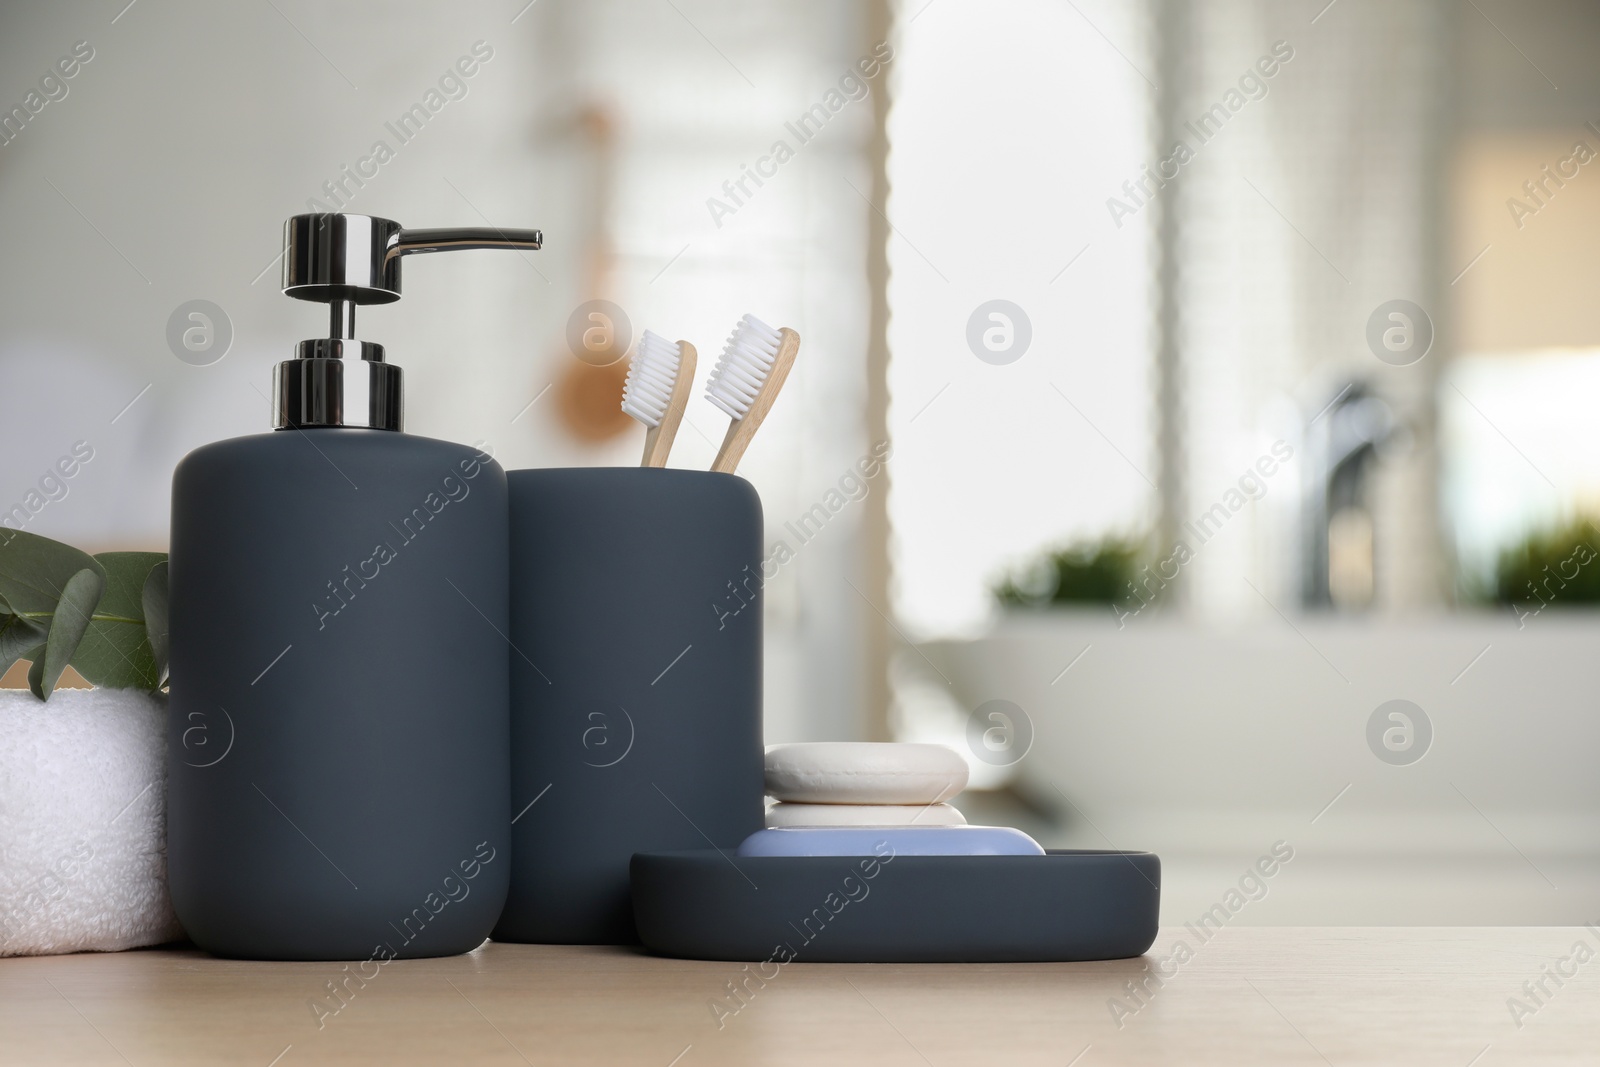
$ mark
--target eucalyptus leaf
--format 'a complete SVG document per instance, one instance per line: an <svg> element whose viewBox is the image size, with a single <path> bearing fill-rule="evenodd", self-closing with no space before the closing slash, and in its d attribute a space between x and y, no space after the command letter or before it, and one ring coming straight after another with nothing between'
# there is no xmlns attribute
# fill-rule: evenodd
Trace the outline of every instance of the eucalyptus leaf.
<svg viewBox="0 0 1600 1067"><path fill-rule="evenodd" d="M106 583L103 571L96 567L81 569L67 580L54 610L42 654L36 654L29 675L30 689L42 700L47 700L65 668L82 641Z"/></svg>
<svg viewBox="0 0 1600 1067"><path fill-rule="evenodd" d="M166 684L169 672L168 657L169 648L168 627L169 580L169 562L163 557L149 572L145 580L141 597L148 640L157 665L160 684Z"/></svg>
<svg viewBox="0 0 1600 1067"><path fill-rule="evenodd" d="M103 576L101 565L86 553L51 539L25 532L6 529L0 537L0 598L7 604L10 614L37 621L46 630L67 582L81 570L90 569Z"/></svg>
<svg viewBox="0 0 1600 1067"><path fill-rule="evenodd" d="M27 676L30 690L42 700L47 700L49 693L53 688L46 690L43 684L43 679L45 652L45 646L41 645L29 652L25 657L30 660L30 668Z"/></svg>
<svg viewBox="0 0 1600 1067"><path fill-rule="evenodd" d="M143 590L152 567L165 561L165 554L146 552L106 552L93 557L106 574L104 590L83 639L71 659L71 665L91 683L99 687L156 689L160 680L160 668L148 639L143 606Z"/></svg>
<svg viewBox="0 0 1600 1067"><path fill-rule="evenodd" d="M21 658L31 659L30 688L46 700L69 663L91 683L101 687L157 689L164 682L167 655L166 555L148 552L111 552L92 557L68 545L21 531L0 530L0 671ZM145 620L147 596L153 611L155 642Z"/></svg>
<svg viewBox="0 0 1600 1067"><path fill-rule="evenodd" d="M19 658L31 658L29 654L36 648L42 649L47 627L12 614L0 614L0 674L5 673Z"/></svg>

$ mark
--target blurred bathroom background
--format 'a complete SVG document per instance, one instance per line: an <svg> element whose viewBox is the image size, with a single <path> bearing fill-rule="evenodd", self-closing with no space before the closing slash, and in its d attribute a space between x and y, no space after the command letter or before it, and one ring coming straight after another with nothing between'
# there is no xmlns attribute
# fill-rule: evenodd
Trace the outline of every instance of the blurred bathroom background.
<svg viewBox="0 0 1600 1067"><path fill-rule="evenodd" d="M1590 921L1600 884L1600 570L1590 518L1600 507L1600 254L1600 9L1578 0L990 0L482 0L386 2L96 0L0 10L0 521L92 549L166 547L171 467L200 443L267 429L270 367L326 323L277 289L282 220L308 210L353 210L416 225L542 226L547 247L516 262L492 253L408 271L406 301L364 310L357 328L407 371L409 431L485 445L508 467L636 463L641 432L615 410L627 347L643 328L694 341L707 365L744 311L802 333L801 362L740 472L762 492L769 545L788 547L767 584L766 739L920 739L954 744L975 767L968 817L1017 824L1053 846L1151 848L1164 856L1164 922L1196 919L1280 840L1295 857L1234 923L1547 924ZM672 465L707 467L725 426L713 407L693 401ZM859 464L893 448L872 478Z"/></svg>

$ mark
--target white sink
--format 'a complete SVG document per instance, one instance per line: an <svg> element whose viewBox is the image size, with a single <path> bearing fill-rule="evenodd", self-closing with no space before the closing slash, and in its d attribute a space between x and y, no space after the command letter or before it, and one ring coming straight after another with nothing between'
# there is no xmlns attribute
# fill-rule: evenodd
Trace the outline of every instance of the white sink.
<svg viewBox="0 0 1600 1067"><path fill-rule="evenodd" d="M1246 909L1239 921L1397 923L1577 923L1600 915L1600 616L1546 612L1520 629L1510 613L1400 620L1299 617L1227 628L1145 616L1120 629L1109 611L1011 614L985 639L922 646L968 709L998 698L1020 706L1036 734L1030 751L1015 767L1018 791L1067 815L1056 841L1081 847L1149 848L1166 857L1168 922L1208 908L1247 865L1281 839L1297 850L1272 894ZM1424 756L1404 766L1383 761L1368 744L1368 722L1377 707L1397 698L1420 706L1434 733ZM1404 745L1404 733L1390 732L1390 745ZM1405 728L1384 714L1385 730Z"/></svg>

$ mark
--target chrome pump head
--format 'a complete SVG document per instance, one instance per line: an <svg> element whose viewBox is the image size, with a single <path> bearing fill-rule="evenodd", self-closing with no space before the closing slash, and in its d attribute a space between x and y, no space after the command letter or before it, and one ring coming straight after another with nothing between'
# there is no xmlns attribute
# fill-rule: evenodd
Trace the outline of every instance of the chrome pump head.
<svg viewBox="0 0 1600 1067"><path fill-rule="evenodd" d="M404 229L395 221L358 214L318 214L295 215L285 223L282 290L293 298L328 303L330 312L329 336L298 342L295 358L278 364L274 370L274 428L351 427L399 431L404 420L401 368L385 363L382 345L354 339L356 306L391 303L401 298L401 257L419 253L492 248L538 250L542 245L542 231L487 228Z"/></svg>

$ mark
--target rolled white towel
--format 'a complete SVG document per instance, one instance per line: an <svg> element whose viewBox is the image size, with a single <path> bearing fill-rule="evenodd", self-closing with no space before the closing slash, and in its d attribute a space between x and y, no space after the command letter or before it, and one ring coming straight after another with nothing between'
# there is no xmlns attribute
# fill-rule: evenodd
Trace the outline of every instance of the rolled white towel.
<svg viewBox="0 0 1600 1067"><path fill-rule="evenodd" d="M165 878L165 706L163 698L135 690L58 690L44 703L25 690L0 690L0 956L120 950L182 938L169 898Z"/></svg>

